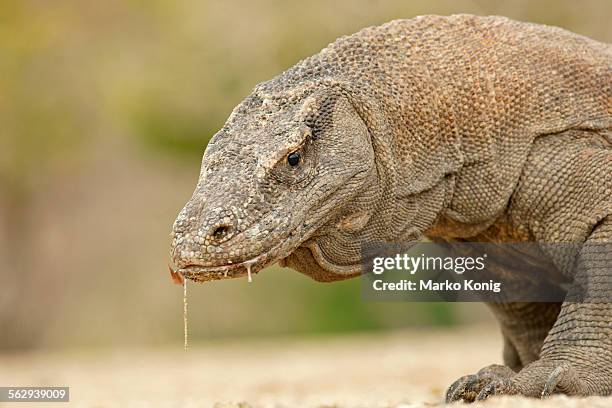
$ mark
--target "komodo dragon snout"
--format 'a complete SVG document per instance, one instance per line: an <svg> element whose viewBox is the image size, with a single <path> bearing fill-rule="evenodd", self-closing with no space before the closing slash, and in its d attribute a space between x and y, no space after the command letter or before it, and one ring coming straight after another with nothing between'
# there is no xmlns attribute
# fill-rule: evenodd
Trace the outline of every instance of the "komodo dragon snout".
<svg viewBox="0 0 612 408"><path fill-rule="evenodd" d="M297 92L293 89L287 92L267 93L259 87L236 108L223 128L213 137L204 154L199 180L194 193L177 218L172 231L172 269L195 281L203 281L245 276L247 271L255 273L276 261L291 262L295 268L320 280L326 278L334 264L333 252L329 260L322 256L319 241L334 231L356 231L364 227L370 217L368 213L358 210L366 204L357 196L367 194L375 184L377 175L374 163L374 154L366 125L342 91L332 86L305 86ZM294 252L300 255L286 260ZM356 252L354 263L360 261Z"/></svg>

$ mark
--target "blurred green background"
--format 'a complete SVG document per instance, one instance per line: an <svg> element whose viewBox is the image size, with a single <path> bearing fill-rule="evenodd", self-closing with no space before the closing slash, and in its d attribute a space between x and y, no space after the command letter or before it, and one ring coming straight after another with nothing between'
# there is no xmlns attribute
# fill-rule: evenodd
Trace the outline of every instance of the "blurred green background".
<svg viewBox="0 0 612 408"><path fill-rule="evenodd" d="M426 14L500 14L517 19L556 25L608 42L612 41L612 1L590 1L356 1L213 1L127 0L87 1L3 0L0 9L0 348L69 347L182 344L182 289L171 284L166 267L171 223L195 187L204 146L232 109L260 81L267 80L340 36L393 19ZM249 286L245 279L190 287L190 323L192 340L249 336L298 335L462 324L489 319L482 306L474 304L372 303L361 301L358 280L320 285L289 269L268 268Z"/></svg>

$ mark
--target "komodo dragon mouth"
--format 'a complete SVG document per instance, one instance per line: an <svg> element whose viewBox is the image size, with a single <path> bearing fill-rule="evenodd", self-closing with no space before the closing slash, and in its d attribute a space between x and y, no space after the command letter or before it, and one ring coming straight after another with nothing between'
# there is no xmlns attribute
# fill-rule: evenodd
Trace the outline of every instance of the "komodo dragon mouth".
<svg viewBox="0 0 612 408"><path fill-rule="evenodd" d="M179 268L171 261L168 265L169 271L173 282L182 285L185 278L195 282L201 283L209 281L218 280L246 277L250 283L252 280L252 275L281 260L290 254L300 244L284 238L280 243L274 246L268 250L248 260L229 264L212 266L207 266L196 264L192 264Z"/></svg>
<svg viewBox="0 0 612 408"><path fill-rule="evenodd" d="M196 282L202 282L243 277L247 275L250 282L253 274L257 273L274 262L267 261L268 252L249 260L237 263L211 267L207 267L199 265L189 265L182 268L176 268L173 264L169 264L169 270L172 278L175 283L179 284L183 284L183 277Z"/></svg>

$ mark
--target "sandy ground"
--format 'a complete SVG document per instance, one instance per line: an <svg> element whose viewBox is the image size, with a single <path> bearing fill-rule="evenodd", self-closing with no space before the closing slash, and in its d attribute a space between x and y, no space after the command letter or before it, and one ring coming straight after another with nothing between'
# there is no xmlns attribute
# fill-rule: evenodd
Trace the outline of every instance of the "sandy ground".
<svg viewBox="0 0 612 408"><path fill-rule="evenodd" d="M411 332L343 337L272 341L246 340L238 342L195 345L185 352L180 344L174 349L139 349L115 351L42 354L0 355L0 385L65 385L71 388L71 406L94 407L249 407L383 407L410 408L440 406L445 387L456 378L490 363L499 361L500 341L498 333L489 328L475 328L470 330ZM562 396L544 401L510 398L487 401L483 407L612 407L612 398L569 399ZM65 403L35 405L66 407ZM27 405L14 404L22 408Z"/></svg>

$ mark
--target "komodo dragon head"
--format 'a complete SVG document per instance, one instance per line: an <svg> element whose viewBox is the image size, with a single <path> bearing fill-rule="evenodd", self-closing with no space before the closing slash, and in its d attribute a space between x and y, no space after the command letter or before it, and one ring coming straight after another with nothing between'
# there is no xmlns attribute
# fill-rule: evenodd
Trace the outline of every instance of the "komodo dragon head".
<svg viewBox="0 0 612 408"><path fill-rule="evenodd" d="M382 238L386 233L384 225L372 221L382 214L376 214L381 187L370 132L346 93L339 87L319 83L302 84L281 91L269 84L259 85L232 113L223 128L215 134L205 150L196 191L177 217L172 232L171 270L195 281L204 281L245 276L248 271L254 273L275 262L288 266L321 281L339 280L359 274L361 259L360 247L364 240Z"/></svg>

